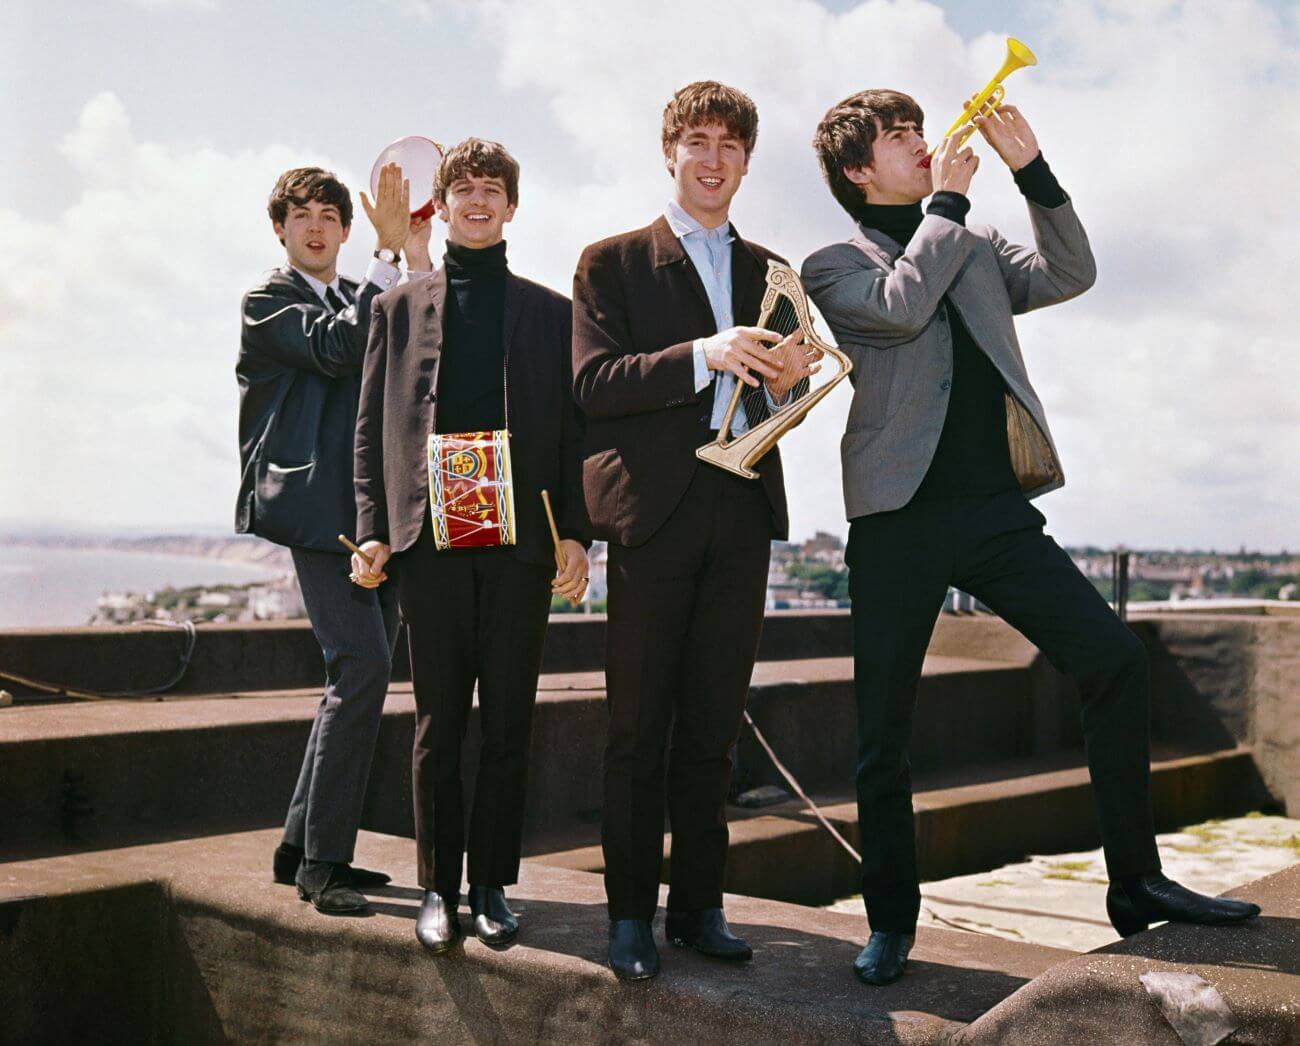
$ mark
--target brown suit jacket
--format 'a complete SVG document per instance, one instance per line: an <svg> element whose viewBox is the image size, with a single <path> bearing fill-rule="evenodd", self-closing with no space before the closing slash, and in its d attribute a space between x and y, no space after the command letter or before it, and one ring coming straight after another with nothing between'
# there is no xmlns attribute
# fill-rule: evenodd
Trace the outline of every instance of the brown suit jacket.
<svg viewBox="0 0 1300 1046"><path fill-rule="evenodd" d="M576 397L587 423L582 483L593 536L633 547L644 543L663 525L683 496L697 467L709 468L695 457L695 449L714 438L708 426L713 407L714 383L696 393L692 349L693 339L717 333L704 284L662 215L648 227L603 240L584 249L574 278L573 363ZM732 264L733 312L737 325L751 325L758 319L769 259L782 260L767 249L741 239L733 225ZM788 518L779 450L773 449L756 466L771 509L774 536L783 540L788 534ZM761 422L762 396L745 397L750 424Z"/></svg>
<svg viewBox="0 0 1300 1046"><path fill-rule="evenodd" d="M445 268L428 278L403 284L377 297L372 308L369 339L364 362L355 443L354 468L358 541L383 540L397 553L412 547L422 530L428 506L427 441L436 424L438 375L443 339L443 318L447 287ZM561 536L586 541L581 482L582 419L573 399L570 357L571 305L567 297L509 272L506 283L503 334L506 365L517 540L513 553L520 559L539 564L554 564L553 546L539 493L548 489Z"/></svg>

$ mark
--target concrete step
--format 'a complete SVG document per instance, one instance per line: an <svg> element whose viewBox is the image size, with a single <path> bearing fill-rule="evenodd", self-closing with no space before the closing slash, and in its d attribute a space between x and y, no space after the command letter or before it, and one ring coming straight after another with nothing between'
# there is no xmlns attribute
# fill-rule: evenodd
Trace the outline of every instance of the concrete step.
<svg viewBox="0 0 1300 1046"><path fill-rule="evenodd" d="M1076 753L1008 762L970 772L979 779L958 784L952 771L919 775L915 781L916 841L920 877L926 881L990 870L1028 856L1090 849L1101 845L1087 770ZM796 799L758 811L729 810L730 840L725 886L730 892L821 906L861 891L859 865ZM1269 799L1246 746L1220 751L1184 754L1166 747L1156 750L1151 770L1157 831L1168 831L1212 818L1238 815L1268 805ZM860 847L856 802L850 793L840 792L812 796L826 817L856 850ZM597 840L531 855L533 860L575 870L603 872L605 862ZM665 838L664 882L670 877L671 835Z"/></svg>
<svg viewBox="0 0 1300 1046"><path fill-rule="evenodd" d="M862 944L862 919L754 898L727 897L728 920L755 946L754 962L730 965L661 944L663 973L647 984L621 985L604 964L608 923L600 877L526 862L520 883L508 891L523 925L515 944L495 951L472 939L440 958L422 952L412 933L419 898L411 841L363 832L357 862L393 873L393 885L373 892L369 918L325 918L269 879L270 856L278 835L272 830L0 865L0 1004L7 1041L102 1041L105 1015L112 1014L114 1041L509 1042L932 1043L959 1030L1074 953L945 930L921 930L906 979L881 990L864 987L851 975L851 962Z"/></svg>
<svg viewBox="0 0 1300 1046"><path fill-rule="evenodd" d="M0 855L29 855L268 826L281 823L319 697L316 690L239 691L147 701L129 700L22 705L0 710L0 771L6 779L7 811L0 823ZM1044 702L1030 691L1030 670L1021 664L938 655L928 658L920 689L918 715L933 726L917 744L913 762L921 772L944 765L954 770L1026 755L1032 750L1034 710ZM535 714L527 822L530 843L564 833L595 831L601 800L601 766L606 726L603 672L568 672L543 675ZM807 788L835 788L852 779L855 741L851 658L761 662L756 666L750 704L756 720ZM409 684L397 682L390 692L376 749L363 824L373 830L411 836L410 773L415 707ZM746 731L738 749L736 789L781 780ZM463 759L468 781L478 760L477 711L471 718Z"/></svg>

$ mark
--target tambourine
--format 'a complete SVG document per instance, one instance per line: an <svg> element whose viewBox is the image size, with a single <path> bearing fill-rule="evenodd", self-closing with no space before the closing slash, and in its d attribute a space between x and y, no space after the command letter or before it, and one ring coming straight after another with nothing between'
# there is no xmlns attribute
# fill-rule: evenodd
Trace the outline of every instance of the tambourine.
<svg viewBox="0 0 1300 1046"><path fill-rule="evenodd" d="M381 167L396 162L401 168L403 178L409 182L411 189L411 203L422 202L412 212L412 218L430 219L434 213L433 192L434 178L443 157L443 152L439 144L424 136L406 136L387 145L380 153L373 166L370 177L371 198L377 198Z"/></svg>

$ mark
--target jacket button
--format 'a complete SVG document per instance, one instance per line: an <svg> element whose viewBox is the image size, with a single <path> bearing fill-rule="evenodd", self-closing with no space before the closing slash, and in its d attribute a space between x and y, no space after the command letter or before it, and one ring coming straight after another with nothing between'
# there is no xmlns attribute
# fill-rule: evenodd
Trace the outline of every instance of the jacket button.
<svg viewBox="0 0 1300 1046"><path fill-rule="evenodd" d="M941 382L941 390L948 391L951 387L951 380L946 379Z"/></svg>

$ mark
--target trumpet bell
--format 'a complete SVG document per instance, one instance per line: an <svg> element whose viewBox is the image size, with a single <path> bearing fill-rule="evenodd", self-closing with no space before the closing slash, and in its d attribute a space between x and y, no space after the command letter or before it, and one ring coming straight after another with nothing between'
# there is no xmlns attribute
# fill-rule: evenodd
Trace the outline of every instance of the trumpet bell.
<svg viewBox="0 0 1300 1046"><path fill-rule="evenodd" d="M1007 38L1006 56L1001 67L985 87L972 98L967 109L957 118L944 134L943 141L961 132L958 145L962 145L975 131L973 117L986 115L1001 104L1004 92L1002 81L1014 71L1037 64L1037 58L1029 47L1015 38ZM937 152L938 144L931 151L931 155Z"/></svg>
<svg viewBox="0 0 1300 1046"><path fill-rule="evenodd" d="M1036 57L1030 48L1022 42L1014 38L1007 38L1007 55L1001 71L995 78L999 80L1017 69L1038 64Z"/></svg>

